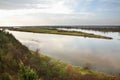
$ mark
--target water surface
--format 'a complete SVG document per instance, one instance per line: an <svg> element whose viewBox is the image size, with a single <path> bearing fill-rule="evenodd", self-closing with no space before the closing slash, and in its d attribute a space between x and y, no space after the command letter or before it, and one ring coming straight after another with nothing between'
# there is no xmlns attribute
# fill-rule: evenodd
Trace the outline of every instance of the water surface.
<svg viewBox="0 0 120 80"><path fill-rule="evenodd" d="M40 52L44 54L60 60L69 63L79 66L84 66L87 64L91 64L91 69L95 69L94 70L106 72L112 74L118 74L120 71L120 37L119 33L106 33L113 37L113 40L100 39L92 38L88 38L73 36L62 35L48 34L34 33L28 32L12 31L8 31L10 32L23 44L27 46L29 49L33 50L40 49ZM94 31L92 32L91 30L90 32L88 31L90 33L94 33ZM100 33L102 32L99 32L96 34ZM102 35L104 35L103 32Z"/></svg>

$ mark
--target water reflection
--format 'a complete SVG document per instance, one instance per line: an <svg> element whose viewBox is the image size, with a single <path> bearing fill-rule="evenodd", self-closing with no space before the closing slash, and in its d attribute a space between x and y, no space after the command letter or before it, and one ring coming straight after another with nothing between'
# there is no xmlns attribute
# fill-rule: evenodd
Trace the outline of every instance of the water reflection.
<svg viewBox="0 0 120 80"><path fill-rule="evenodd" d="M87 63L91 64L93 69L110 73L115 74L120 72L120 44L119 40L106 40L102 39L86 38L74 36L57 35L49 34L42 34L36 33L24 32L14 31L10 31L16 38L30 49L35 50L39 48L41 52L45 54L46 55L53 57L57 59L59 59L78 66L83 66Z"/></svg>

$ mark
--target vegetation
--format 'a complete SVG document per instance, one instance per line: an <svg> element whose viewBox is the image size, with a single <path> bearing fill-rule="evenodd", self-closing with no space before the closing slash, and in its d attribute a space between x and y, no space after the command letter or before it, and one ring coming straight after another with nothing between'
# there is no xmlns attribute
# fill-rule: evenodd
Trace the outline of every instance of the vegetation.
<svg viewBox="0 0 120 80"><path fill-rule="evenodd" d="M29 32L42 33L56 34L68 35L79 36L85 37L94 38L107 39L113 39L111 37L103 36L90 33L81 32L71 31L67 31L54 29L42 28L15 28L17 29L13 29L11 30L25 31Z"/></svg>
<svg viewBox="0 0 120 80"><path fill-rule="evenodd" d="M38 78L36 73L33 69L29 69L31 68L23 65L25 64L21 64L20 67L18 78L20 80L38 80Z"/></svg>
<svg viewBox="0 0 120 80"><path fill-rule="evenodd" d="M71 65L60 61L49 57L38 53L38 50L35 51L37 52L29 51L27 47L24 46L10 34L6 32L2 31L0 31L0 80L39 80L37 79L42 80L116 80L118 79L114 76L109 75L104 73L99 72L90 70L88 67L88 66L85 68L80 67Z"/></svg>

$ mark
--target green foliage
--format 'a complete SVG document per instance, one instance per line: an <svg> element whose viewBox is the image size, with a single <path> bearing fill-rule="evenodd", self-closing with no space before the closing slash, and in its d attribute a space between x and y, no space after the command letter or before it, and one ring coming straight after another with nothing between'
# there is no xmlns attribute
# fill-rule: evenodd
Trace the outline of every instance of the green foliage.
<svg viewBox="0 0 120 80"><path fill-rule="evenodd" d="M37 74L34 70L29 67L25 66L22 64L20 66L19 74L19 78L18 76L19 80L38 80L38 78Z"/></svg>
<svg viewBox="0 0 120 80"><path fill-rule="evenodd" d="M9 75L6 73L2 74L2 78L1 76L2 80L10 80Z"/></svg>

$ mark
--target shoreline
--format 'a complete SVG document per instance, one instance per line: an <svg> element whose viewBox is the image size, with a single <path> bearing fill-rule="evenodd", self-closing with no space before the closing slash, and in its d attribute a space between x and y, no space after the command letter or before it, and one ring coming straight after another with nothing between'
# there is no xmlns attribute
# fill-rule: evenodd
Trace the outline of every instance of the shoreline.
<svg viewBox="0 0 120 80"><path fill-rule="evenodd" d="M82 75L93 75L99 77L106 77L104 76L109 77L113 77L114 79L115 76L104 72L91 69L90 67L86 65L87 66L81 67L83 66L78 66L68 63L64 61L59 60L49 56L45 55L43 54L45 53L40 53L40 51L37 55L42 59L42 58L47 60L48 58L50 62L51 61L54 61L52 62L57 64L53 66L55 66L59 64L61 70L63 67L65 69L67 67L71 67L72 68L74 72L80 73ZM35 51L31 50L28 50L34 55L37 53ZM87 67L89 68L86 68Z"/></svg>

